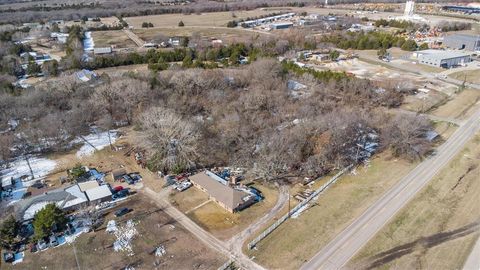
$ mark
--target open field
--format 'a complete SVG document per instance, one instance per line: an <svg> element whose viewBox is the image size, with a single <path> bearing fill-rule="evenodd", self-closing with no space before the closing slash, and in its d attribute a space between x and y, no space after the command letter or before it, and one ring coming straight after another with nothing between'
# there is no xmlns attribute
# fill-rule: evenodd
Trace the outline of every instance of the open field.
<svg viewBox="0 0 480 270"><path fill-rule="evenodd" d="M104 225L98 231L81 235L73 245L66 245L33 254L27 252L24 262L17 265L11 269L38 269L43 266L48 266L48 269L77 269L74 252L76 248L79 269L120 269L130 264L138 269L153 269L157 268L166 269L216 269L227 260L206 247L197 239L147 199L141 198L137 195L122 205L113 209L106 215ZM116 237L104 231L106 222L113 219L117 220L117 225L122 224L130 219L135 221L138 234L132 243L135 256L130 257L123 253L118 253L113 250L112 245ZM132 208L132 212L120 218L115 218L112 213L122 206ZM156 257L153 250L160 245L165 246L166 254L161 257Z"/></svg>
<svg viewBox="0 0 480 270"><path fill-rule="evenodd" d="M112 30L108 31L92 31L92 37L94 40L95 47L106 47L111 46L114 48L135 48L138 46L121 30Z"/></svg>
<svg viewBox="0 0 480 270"><path fill-rule="evenodd" d="M186 26L201 26L206 27L225 26L229 21L234 20L245 19L249 17L254 17L269 14L273 12L280 12L283 10L267 11L260 9L254 9L256 10L245 11L223 12L218 12L195 14L186 15L184 14L168 14L144 16L132 17L124 18L127 23L135 28L141 28L142 22L150 22L156 27L177 27L179 22L183 21ZM235 16L231 15L235 14Z"/></svg>
<svg viewBox="0 0 480 270"><path fill-rule="evenodd" d="M478 69L474 70L467 70L453 73L449 75L449 77L462 81L464 81L465 79L466 82L480 84L480 78L479 73L480 75L480 70Z"/></svg>
<svg viewBox="0 0 480 270"><path fill-rule="evenodd" d="M198 33L200 36L210 38L216 38L226 42L231 42L235 41L237 42L248 41L262 34L260 33L249 30L243 29L231 28L227 28L191 27L173 27L169 28L160 28L140 29L136 29L132 31L142 39L148 42L156 37L161 36L171 37L169 36L190 36L194 33Z"/></svg>
<svg viewBox="0 0 480 270"><path fill-rule="evenodd" d="M269 185L258 183L252 185L263 193L265 199L237 213L230 213L213 201L208 201L208 195L199 189L192 187L183 192L173 192L170 196L170 201L181 211L187 214L195 222L218 238L224 240L228 239L245 228L254 221L267 213L276 203L278 196L278 190L274 187Z"/></svg>
<svg viewBox="0 0 480 270"><path fill-rule="evenodd" d="M471 89L466 89L454 96L447 102L441 106L432 111L431 110L431 114L442 117L445 117L461 119L468 117L469 113L474 106L480 99L480 91Z"/></svg>
<svg viewBox="0 0 480 270"><path fill-rule="evenodd" d="M394 184L416 165L402 160L398 160L385 153L381 153L370 161L366 167L362 166L356 169L355 174L348 174L341 178L334 186L330 188L307 210L296 219L291 219L287 221L270 235L258 244L257 249L247 252L251 256L255 256L257 262L271 269L298 269L305 261L309 259L323 246L350 223L352 219L359 215L386 190Z"/></svg>
<svg viewBox="0 0 480 270"><path fill-rule="evenodd" d="M469 254L471 249L478 238L480 229L480 204L478 204L478 195L480 191L480 183L479 179L480 171L478 164L480 157L480 137L478 134L455 159L436 176L430 184L426 187L386 226L376 235L350 263L350 268L361 269L370 269L374 268L387 269L460 269Z"/></svg>
<svg viewBox="0 0 480 270"><path fill-rule="evenodd" d="M442 92L434 90L431 90L427 93L420 92L415 95L406 96L404 102L401 106L401 108L407 110L415 112L428 112L435 109L435 108L440 107L445 104L448 100L448 96Z"/></svg>

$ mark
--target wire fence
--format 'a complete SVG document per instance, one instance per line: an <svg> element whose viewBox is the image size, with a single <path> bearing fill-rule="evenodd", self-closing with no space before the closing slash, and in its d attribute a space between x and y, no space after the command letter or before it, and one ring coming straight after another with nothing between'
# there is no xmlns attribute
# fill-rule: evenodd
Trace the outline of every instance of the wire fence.
<svg viewBox="0 0 480 270"><path fill-rule="evenodd" d="M334 176L327 182L299 204L292 209L286 214L279 219L248 244L248 248L251 249L254 247L262 240L277 228L295 213L320 194L324 191L331 185L335 183L342 175L353 167L353 163L343 169Z"/></svg>

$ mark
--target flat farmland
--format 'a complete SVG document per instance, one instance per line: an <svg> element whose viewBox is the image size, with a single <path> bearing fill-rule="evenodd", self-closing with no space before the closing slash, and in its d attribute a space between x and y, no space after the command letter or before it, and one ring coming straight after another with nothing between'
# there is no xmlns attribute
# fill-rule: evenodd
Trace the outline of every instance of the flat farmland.
<svg viewBox="0 0 480 270"><path fill-rule="evenodd" d="M184 22L185 26L201 26L205 27L226 26L227 22L233 20L245 19L249 17L254 17L269 14L275 12L282 12L283 9L272 11L268 10L257 9L249 11L221 12L217 12L185 15L186 14L168 14L144 16L130 17L125 18L129 25L140 29L143 22L150 22L156 27L176 27L180 21Z"/></svg>
<svg viewBox="0 0 480 270"><path fill-rule="evenodd" d="M110 31L93 31L92 36L94 40L95 47L106 47L111 46L115 48L135 48L138 46L121 30L112 30Z"/></svg>
<svg viewBox="0 0 480 270"><path fill-rule="evenodd" d="M159 36L190 36L194 33L198 33L200 36L210 38L217 38L222 40L226 42L233 41L239 42L244 41L250 40L253 38L258 37L261 33L249 30L230 28L223 28L193 27L175 27L171 28L159 28L141 29L137 29L133 30L134 33L147 42L152 40Z"/></svg>

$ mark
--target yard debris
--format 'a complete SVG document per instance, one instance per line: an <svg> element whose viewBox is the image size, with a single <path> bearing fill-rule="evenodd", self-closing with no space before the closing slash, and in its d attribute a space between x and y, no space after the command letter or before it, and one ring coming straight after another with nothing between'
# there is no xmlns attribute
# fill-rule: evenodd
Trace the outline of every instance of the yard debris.
<svg viewBox="0 0 480 270"><path fill-rule="evenodd" d="M115 232L116 231L117 231L116 221L115 220L111 220L107 222L106 232L111 233Z"/></svg>
<svg viewBox="0 0 480 270"><path fill-rule="evenodd" d="M155 251L155 256L157 257L161 257L166 254L166 250L164 246L162 245L158 247L157 247Z"/></svg>
<svg viewBox="0 0 480 270"><path fill-rule="evenodd" d="M121 251L126 252L128 256L132 256L134 255L132 247L132 243L131 243L133 239L138 233L132 220L128 220L125 226L117 226L117 230L113 232L116 237L118 239L114 242L113 247L116 252Z"/></svg>

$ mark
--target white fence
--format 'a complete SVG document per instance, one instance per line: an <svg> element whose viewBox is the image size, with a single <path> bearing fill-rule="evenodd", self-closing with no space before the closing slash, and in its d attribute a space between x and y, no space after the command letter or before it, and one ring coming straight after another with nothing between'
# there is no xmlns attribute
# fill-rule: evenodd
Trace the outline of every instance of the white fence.
<svg viewBox="0 0 480 270"><path fill-rule="evenodd" d="M289 218L297 211L308 203L314 198L320 194L324 191L331 185L335 183L342 175L353 167L353 164L343 169L334 176L326 183L323 185L308 197L282 217L269 227L253 240L248 244L248 248L251 249L278 227Z"/></svg>

